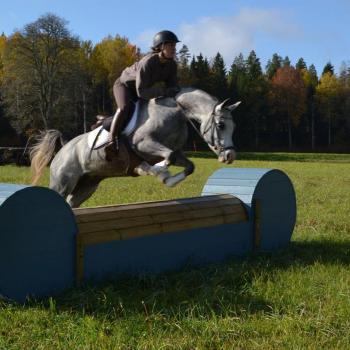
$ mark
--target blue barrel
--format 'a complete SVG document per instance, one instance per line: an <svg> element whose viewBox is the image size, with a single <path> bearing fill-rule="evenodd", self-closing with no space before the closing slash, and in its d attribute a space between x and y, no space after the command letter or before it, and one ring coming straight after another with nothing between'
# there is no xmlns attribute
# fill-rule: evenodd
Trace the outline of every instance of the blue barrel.
<svg viewBox="0 0 350 350"><path fill-rule="evenodd" d="M267 251L284 247L289 244L296 220L296 198L294 188L290 179L283 171L274 169L240 168L223 168L216 171L210 176L203 189L202 195L226 194L230 194L242 200L245 205L252 221L257 215L259 218L259 231L259 249ZM255 212L259 207L259 213Z"/></svg>
<svg viewBox="0 0 350 350"><path fill-rule="evenodd" d="M41 187L30 187L22 185L6 184L0 184L0 295L19 301L23 301L29 296L40 297L55 294L74 284L75 245L76 225L72 211L63 198L54 191Z"/></svg>
<svg viewBox="0 0 350 350"><path fill-rule="evenodd" d="M249 221L234 222L205 227L174 231L159 235L145 236L132 239L112 241L86 247L84 262L88 278L102 278L106 273L115 275L138 272L158 272L181 267L188 261L194 264L222 261L232 256L240 256L257 248L269 251L287 246L290 241L296 218L296 201L293 186L287 175L281 170L224 168L215 172L208 180L203 189L202 195L229 194L239 198L247 209L249 216ZM75 280L76 237L78 229L73 211L61 196L48 188L9 184L0 184L0 295L22 302L29 296L41 297L56 294L73 285Z"/></svg>

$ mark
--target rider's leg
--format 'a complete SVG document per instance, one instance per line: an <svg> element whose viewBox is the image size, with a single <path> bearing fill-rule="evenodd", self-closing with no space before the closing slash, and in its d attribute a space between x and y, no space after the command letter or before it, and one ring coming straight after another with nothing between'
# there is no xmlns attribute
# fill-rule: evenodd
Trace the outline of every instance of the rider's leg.
<svg viewBox="0 0 350 350"><path fill-rule="evenodd" d="M119 78L113 86L113 90L115 98L118 108L113 118L110 129L110 133L109 137L111 142L112 142L117 150L119 148L118 143L122 129L126 121L129 116L131 109L132 100L131 99L131 94L129 90L125 85L120 83Z"/></svg>

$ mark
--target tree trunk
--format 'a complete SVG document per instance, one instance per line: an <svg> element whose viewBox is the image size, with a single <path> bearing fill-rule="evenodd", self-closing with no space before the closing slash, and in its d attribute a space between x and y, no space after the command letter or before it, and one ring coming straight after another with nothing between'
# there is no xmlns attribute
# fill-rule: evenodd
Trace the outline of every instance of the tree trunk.
<svg viewBox="0 0 350 350"><path fill-rule="evenodd" d="M105 113L105 86L103 83L102 88L102 109L104 115Z"/></svg>
<svg viewBox="0 0 350 350"><path fill-rule="evenodd" d="M259 144L259 129L258 120L260 119L256 118L254 127L255 129L255 144L256 150L258 150Z"/></svg>
<svg viewBox="0 0 350 350"><path fill-rule="evenodd" d="M87 131L86 114L86 97L84 89L82 93L83 103L83 125L84 133L88 132Z"/></svg>
<svg viewBox="0 0 350 350"><path fill-rule="evenodd" d="M328 119L328 146L331 146L331 115L329 112Z"/></svg>
<svg viewBox="0 0 350 350"><path fill-rule="evenodd" d="M315 130L314 107L314 103L312 100L311 105L311 145L313 151L315 148Z"/></svg>
<svg viewBox="0 0 350 350"><path fill-rule="evenodd" d="M290 117L288 117L288 137L289 149L291 152L292 148L292 137L291 122Z"/></svg>

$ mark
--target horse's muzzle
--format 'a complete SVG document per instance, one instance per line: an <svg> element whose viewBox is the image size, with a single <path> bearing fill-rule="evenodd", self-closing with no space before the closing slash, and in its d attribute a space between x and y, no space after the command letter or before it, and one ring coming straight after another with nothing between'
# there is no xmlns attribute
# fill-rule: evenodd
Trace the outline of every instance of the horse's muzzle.
<svg viewBox="0 0 350 350"><path fill-rule="evenodd" d="M223 163L230 164L236 159L236 153L234 149L229 149L221 152L218 158L218 161Z"/></svg>

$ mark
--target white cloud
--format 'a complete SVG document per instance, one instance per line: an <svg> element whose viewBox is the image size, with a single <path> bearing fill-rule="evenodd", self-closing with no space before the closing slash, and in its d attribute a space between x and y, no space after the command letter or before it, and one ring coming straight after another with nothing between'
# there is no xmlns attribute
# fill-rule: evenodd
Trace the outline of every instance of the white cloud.
<svg viewBox="0 0 350 350"><path fill-rule="evenodd" d="M264 10L245 8L240 11L236 16L218 17L205 17L192 24L183 24L179 29L179 36L182 42L187 45L193 54L197 54L201 53L209 58L214 57L218 51L223 55L226 63L230 64L233 60L240 52L247 53L252 50L257 48L255 44L258 36L262 36L276 40L287 40L293 38L299 37L301 33L300 29L287 18L287 14L276 10Z"/></svg>
<svg viewBox="0 0 350 350"><path fill-rule="evenodd" d="M291 14L277 10L270 10L250 8L244 8L236 15L232 16L210 17L203 17L192 23L185 23L179 26L176 33L181 41L179 45L186 44L192 54L197 55L200 53L209 58L213 58L218 51L222 54L227 65L230 65L235 57L241 52L245 54L256 48L256 43L263 38L266 40L286 40L298 38L301 34L301 30L291 21ZM148 50L152 41L153 36L156 30L147 30L140 35L136 40L136 44L143 50Z"/></svg>
<svg viewBox="0 0 350 350"><path fill-rule="evenodd" d="M141 50L145 52L149 51L152 44L153 37L157 31L158 30L152 29L147 29L147 30L143 32L138 36L134 42L137 46L141 48Z"/></svg>

